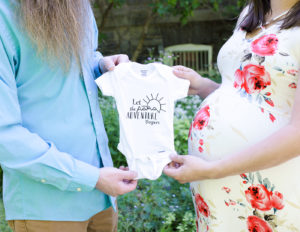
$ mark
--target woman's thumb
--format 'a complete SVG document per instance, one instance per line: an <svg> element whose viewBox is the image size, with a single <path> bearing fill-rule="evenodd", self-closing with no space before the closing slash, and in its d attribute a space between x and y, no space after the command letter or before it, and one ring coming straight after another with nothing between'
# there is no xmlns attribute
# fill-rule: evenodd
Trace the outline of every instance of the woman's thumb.
<svg viewBox="0 0 300 232"><path fill-rule="evenodd" d="M172 154L171 156L170 154L170 159L175 162L178 163L182 164L183 162L184 164L184 156L180 155Z"/></svg>

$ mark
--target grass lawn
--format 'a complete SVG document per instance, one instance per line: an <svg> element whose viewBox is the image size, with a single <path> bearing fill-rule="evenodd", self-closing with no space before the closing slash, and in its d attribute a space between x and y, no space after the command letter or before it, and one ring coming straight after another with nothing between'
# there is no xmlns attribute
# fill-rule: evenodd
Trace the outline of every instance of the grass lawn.
<svg viewBox="0 0 300 232"><path fill-rule="evenodd" d="M0 201L0 231L3 232L12 232L8 225L7 224L5 220L5 216L3 203L1 199Z"/></svg>

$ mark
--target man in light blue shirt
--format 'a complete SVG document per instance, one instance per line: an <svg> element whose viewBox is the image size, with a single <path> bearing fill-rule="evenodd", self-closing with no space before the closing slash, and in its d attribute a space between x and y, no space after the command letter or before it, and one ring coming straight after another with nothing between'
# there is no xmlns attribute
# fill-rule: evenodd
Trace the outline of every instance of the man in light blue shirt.
<svg viewBox="0 0 300 232"><path fill-rule="evenodd" d="M99 60L103 70L111 69L120 62L128 61L128 56L117 55L104 58L96 51L98 36L95 21L90 6L89 0L62 0L58 1L48 0L0 0L0 163L3 170L3 198L7 220L15 232L24 231L30 232L47 231L55 232L116 231L116 222L112 207L116 208L114 197L136 189L135 172L114 168L109 151L107 138L98 102L98 93L94 79L100 75ZM55 225L50 222L62 222Z"/></svg>

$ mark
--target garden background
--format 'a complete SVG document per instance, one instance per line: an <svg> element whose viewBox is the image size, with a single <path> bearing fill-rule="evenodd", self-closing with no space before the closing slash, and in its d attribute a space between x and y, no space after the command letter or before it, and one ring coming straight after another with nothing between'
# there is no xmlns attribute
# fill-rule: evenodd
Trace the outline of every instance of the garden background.
<svg viewBox="0 0 300 232"><path fill-rule="evenodd" d="M130 59L142 63L159 62L169 64L171 60L177 59L173 55L165 52L163 48L167 45L171 45L179 42L184 43L201 43L213 45L214 51L214 63L219 48L230 35L235 25L238 14L245 4L245 0L149 0L95 0L93 6L99 30L99 50L105 55L124 53L129 55ZM162 175L157 181L140 180L136 190L118 198L119 214L119 222L118 231L127 232L146 232L151 231L170 232L177 231L181 232L188 231L195 231L194 210L188 184L182 185L172 179ZM184 98L176 103L174 119L175 148L178 154L187 154L187 140L190 123L201 102L198 96ZM100 105L109 139L109 144L115 167L126 164L124 157L117 149L119 138L119 130L118 115L113 98L102 96L99 91ZM11 232L7 225L2 201L0 198L0 232ZM216 68L204 75L220 83L220 76ZM198 33L204 31L219 24L223 25L217 34L212 33ZM119 20L115 20L121 11L125 21L127 16L127 24L126 28ZM2 170L0 169L1 193L2 197ZM130 26L129 34L123 34L124 30L127 31ZM133 17L133 11L138 17ZM165 34L167 27L169 33Z"/></svg>

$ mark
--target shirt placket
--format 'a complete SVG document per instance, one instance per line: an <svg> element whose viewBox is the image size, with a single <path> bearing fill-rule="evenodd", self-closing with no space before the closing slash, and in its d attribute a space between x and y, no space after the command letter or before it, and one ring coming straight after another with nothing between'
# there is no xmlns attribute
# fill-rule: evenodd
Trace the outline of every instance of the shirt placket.
<svg viewBox="0 0 300 232"><path fill-rule="evenodd" d="M103 118L100 109L98 98L98 89L91 75L91 74L88 73L84 67L82 67L82 73L89 103L94 129L96 133L96 134L98 149L100 152L100 158L104 167L113 167L113 164L108 147L108 141L103 121ZM109 196L109 200L111 204L115 211L116 211L116 198L114 197Z"/></svg>
<svg viewBox="0 0 300 232"><path fill-rule="evenodd" d="M93 124L96 135L97 140L98 148L100 152L102 164L106 167L112 167L113 165L111 157L109 152L107 143L108 143L107 135L106 134L102 116L99 105L98 96L98 90L96 85L94 82L94 80L88 72L83 67L83 77L86 90L89 103L90 107Z"/></svg>

